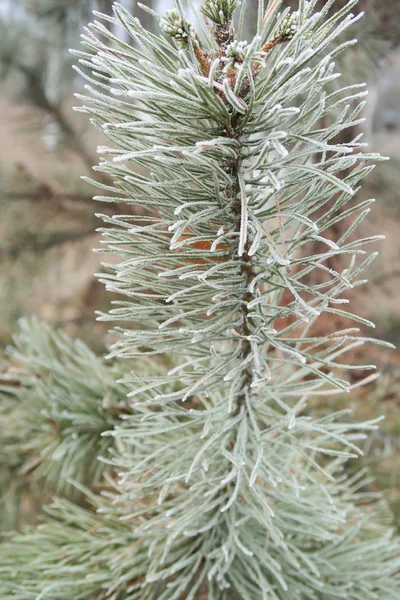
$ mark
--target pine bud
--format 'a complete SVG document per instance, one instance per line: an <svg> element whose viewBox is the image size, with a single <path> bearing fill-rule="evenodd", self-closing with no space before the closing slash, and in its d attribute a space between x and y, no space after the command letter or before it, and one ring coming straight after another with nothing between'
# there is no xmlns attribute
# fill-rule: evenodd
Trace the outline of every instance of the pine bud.
<svg viewBox="0 0 400 600"><path fill-rule="evenodd" d="M204 6L200 8L201 12L212 21L217 25L224 26L228 24L232 19L234 12L238 5L238 0L205 0Z"/></svg>
<svg viewBox="0 0 400 600"><path fill-rule="evenodd" d="M183 20L177 11L171 10L166 12L165 16L160 21L160 26L164 33L174 39L179 47L183 48L187 46L188 40L193 34L193 26L188 22Z"/></svg>
<svg viewBox="0 0 400 600"><path fill-rule="evenodd" d="M299 17L298 12L294 12L287 15L284 19L280 26L276 37L280 39L280 41L287 41L291 40L298 31L299 23Z"/></svg>
<svg viewBox="0 0 400 600"><path fill-rule="evenodd" d="M235 40L226 47L225 54L220 60L225 63L224 72L228 72L231 68L238 68L240 63L242 63L248 48L248 42L244 41L239 41Z"/></svg>

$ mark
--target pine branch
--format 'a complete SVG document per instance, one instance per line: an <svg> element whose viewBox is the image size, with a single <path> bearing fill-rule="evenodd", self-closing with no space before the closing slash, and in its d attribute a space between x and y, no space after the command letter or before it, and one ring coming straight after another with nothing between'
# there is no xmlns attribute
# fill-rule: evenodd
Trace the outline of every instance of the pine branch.
<svg viewBox="0 0 400 600"><path fill-rule="evenodd" d="M57 505L46 527L13 538L3 550L5 596L68 599L72 593L81 599L194 600L205 594L211 600L337 600L391 600L399 595L400 552L386 513L378 504L364 473L350 475L349 462L361 454L360 443L378 427L379 419L356 424L345 410L319 418L306 412L307 399L352 391L349 374L356 368L368 371L360 385L375 380L374 365L350 365L346 353L369 342L390 346L362 336L357 326L343 330L314 333L320 316L347 317L366 327L370 322L343 308L348 290L363 283L359 276L374 258L364 248L380 238L354 239L352 233L369 212L370 201L353 200L360 184L381 157L365 153L358 137L345 144L337 136L359 123L364 93L360 86L328 87L336 77L335 60L350 44L341 35L358 20L350 13L355 1L328 18L331 2L314 14L315 1L299 3L297 14L276 13L276 2L260 3L259 34L249 43L236 38L232 0L206 0L203 6L210 30L201 41L177 0L175 11L162 19L160 37L149 32L119 4L114 5L114 19L132 36L132 45L120 40L99 19L90 25L83 37L86 50L77 54L83 67L90 70L88 95L79 95L93 123L107 138L98 170L113 181L107 188L108 201L146 209L146 215L103 215L106 249L122 257L100 277L108 289L123 296L101 320L117 322L117 339L108 356L125 363L122 385L129 390L129 413L108 431L113 450L108 462L116 477L113 492L102 501L92 496L101 513L91 515L69 504ZM339 239L332 241L325 232L344 219L351 219ZM340 255L346 268L335 271L327 263ZM326 281L311 283L309 275L316 270L326 274ZM323 242L323 249L314 252L315 241ZM271 13L263 24L265 9Z"/></svg>
<svg viewBox="0 0 400 600"><path fill-rule="evenodd" d="M20 479L33 478L34 482L60 493L71 492L71 481L90 486L100 485L108 466L98 461L98 455L107 456L107 449L112 445L109 438L101 435L119 421L119 415L129 409L125 401L126 391L124 386L114 383L119 371L113 365L107 365L81 342L72 340L67 336L33 319L20 321L20 330L14 337L15 346L9 349L9 365L0 375L0 387L3 397L1 401L3 430L0 439L3 454L14 457L13 469L18 470Z"/></svg>

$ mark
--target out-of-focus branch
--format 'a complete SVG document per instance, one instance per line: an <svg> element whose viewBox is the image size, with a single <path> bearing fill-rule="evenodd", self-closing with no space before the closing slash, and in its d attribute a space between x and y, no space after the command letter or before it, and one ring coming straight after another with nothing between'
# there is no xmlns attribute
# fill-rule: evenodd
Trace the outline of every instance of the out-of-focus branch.
<svg viewBox="0 0 400 600"><path fill-rule="evenodd" d="M30 192L2 192L0 198L0 205L5 202L18 202L22 201L43 202L55 202L61 204L68 201L83 205L85 204L90 205L93 201L93 196L76 193L55 193L47 185L42 185L37 190ZM109 204L103 202L102 212L109 214L121 214L125 215L130 214L145 214L145 210L139 211L136 207L127 205L122 203L117 203L113 202Z"/></svg>
<svg viewBox="0 0 400 600"><path fill-rule="evenodd" d="M53 201L58 202L67 201L71 201L79 203L90 203L93 201L93 197L89 195L68 193L53 193L50 189L47 191L41 189L31 192L6 192L1 195L0 201L33 201L37 202L44 201Z"/></svg>
<svg viewBox="0 0 400 600"><path fill-rule="evenodd" d="M70 145L79 155L85 164L90 170L97 161L86 149L79 136L67 119L58 105L50 101L47 95L40 77L36 69L24 65L16 62L14 66L24 77L29 88L30 98L34 101L38 108L47 113L52 117L59 127L61 131L67 139Z"/></svg>
<svg viewBox="0 0 400 600"><path fill-rule="evenodd" d="M32 253L38 253L47 251L53 248L58 247L71 242L75 242L85 238L96 234L95 227L81 232L72 232L65 234L57 235L53 235L48 239L43 240L35 239L16 245L11 245L0 247L0 260L6 260L18 258L18 257L27 252Z"/></svg>
<svg viewBox="0 0 400 600"><path fill-rule="evenodd" d="M386 272L383 273L374 278L369 281L369 285L379 285L385 283L386 280L394 278L400 276L400 269L394 269L394 270Z"/></svg>

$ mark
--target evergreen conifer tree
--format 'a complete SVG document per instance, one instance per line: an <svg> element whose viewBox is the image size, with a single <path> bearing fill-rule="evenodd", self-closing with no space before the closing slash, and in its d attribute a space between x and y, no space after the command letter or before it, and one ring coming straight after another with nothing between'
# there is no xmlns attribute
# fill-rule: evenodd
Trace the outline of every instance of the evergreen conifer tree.
<svg viewBox="0 0 400 600"><path fill-rule="evenodd" d="M359 443L378 422L354 423L348 411L319 418L307 411L307 398L352 391L345 375L352 368L371 370L373 366L347 364L346 352L367 342L357 327L334 331L335 315L371 325L344 308L346 291L363 283L360 275L373 258L364 248L378 238L357 239L353 233L372 203L354 200L361 181L380 157L363 152L359 135L349 143L335 143L339 133L358 124L366 91L358 84L332 90L327 85L336 78L335 58L355 42L341 42L341 35L357 19L350 12L356 0L329 16L333 0L315 13L316 0L300 0L298 10L278 12L279 2L259 3L257 34L249 43L240 38L246 12L244 2L235 21L236 0L204 0L197 28L189 23L179 0L174 9L161 19L161 35L152 34L116 3L113 16L126 28L135 43L121 42L105 27L112 17L98 14L83 38L87 51L77 53L89 83L83 109L108 139L98 169L113 180L99 200L137 205L147 210L142 216L105 215L104 242L123 259L107 265L106 286L123 297L103 319L116 322L118 339L109 354L122 376L91 359L85 350L80 370L67 352L66 370L75 375L65 378L60 361L49 360L45 369L29 385L42 390L42 378L56 368L54 411L43 413L43 419L64 420L63 457L69 457L68 480L87 495L85 506L57 498L48 509L45 524L14 535L0 548L0 599L97 600L337 600L394 600L400 597L400 551L390 526L390 514L370 490L368 476L347 468L360 451ZM82 424L97 407L98 419L94 431L109 441L96 447L105 470L85 470L94 477L101 474L109 487L98 495L82 472ZM92 375L99 384L114 373L121 383L111 387L113 413L120 406L119 420L109 416L101 384L89 393L78 379ZM351 223L338 241L323 236L335 222L352 217ZM313 335L314 325L322 313L332 315L332 329L322 337ZM341 256L347 266L341 273L325 266L331 256ZM326 274L321 283L311 284L309 274L316 269ZM316 240L325 244L321 254L309 253ZM56 348L46 343L39 352L53 356ZM27 382L21 380L17 394L30 394ZM45 402L51 391L34 396ZM57 471L52 464L40 476ZM70 343L56 343L58 353ZM73 413L65 407L73 396Z"/></svg>

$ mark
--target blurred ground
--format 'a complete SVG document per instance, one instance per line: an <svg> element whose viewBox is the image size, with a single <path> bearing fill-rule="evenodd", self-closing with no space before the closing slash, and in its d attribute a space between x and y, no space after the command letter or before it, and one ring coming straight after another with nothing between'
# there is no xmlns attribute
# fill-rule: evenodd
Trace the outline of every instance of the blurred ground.
<svg viewBox="0 0 400 600"><path fill-rule="evenodd" d="M94 188L80 179L83 174L91 175L78 153L67 146L49 147L44 135L46 115L21 99L19 103L3 86L0 103L0 175L1 179L0 206L0 340L2 347L10 338L17 318L27 314L37 314L47 321L65 326L71 333L78 330L97 344L93 314L95 308L102 308L104 292L93 275L101 269L101 256L91 250L97 246L99 237L95 230L101 223L94 215L96 209L91 197L95 192ZM89 136L75 115L69 114L85 144L94 149L98 143L91 131ZM71 107L75 100L70 97L67 101ZM105 333L101 327L100 336ZM97 160L94 152L93 163Z"/></svg>

